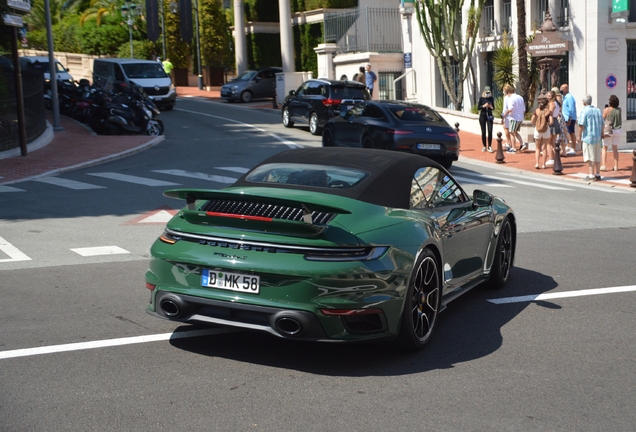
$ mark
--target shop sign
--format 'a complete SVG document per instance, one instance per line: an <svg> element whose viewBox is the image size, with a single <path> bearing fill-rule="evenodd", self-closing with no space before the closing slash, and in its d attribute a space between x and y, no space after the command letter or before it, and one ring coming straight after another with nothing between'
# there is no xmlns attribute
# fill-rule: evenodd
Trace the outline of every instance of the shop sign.
<svg viewBox="0 0 636 432"><path fill-rule="evenodd" d="M543 33L538 33L532 42L526 46L526 50L534 57L545 56L558 56L563 55L572 49L572 41L561 39L556 32L545 32Z"/></svg>
<svg viewBox="0 0 636 432"><path fill-rule="evenodd" d="M11 8L26 12L28 12L31 10L31 6L29 2L24 0L7 0L7 5Z"/></svg>

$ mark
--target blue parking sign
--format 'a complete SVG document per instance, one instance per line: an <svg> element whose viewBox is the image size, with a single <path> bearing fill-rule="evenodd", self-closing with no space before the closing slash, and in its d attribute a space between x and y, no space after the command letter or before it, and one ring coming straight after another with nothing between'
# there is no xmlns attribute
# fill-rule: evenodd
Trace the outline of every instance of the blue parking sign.
<svg viewBox="0 0 636 432"><path fill-rule="evenodd" d="M412 68L412 60L411 53L404 53L404 68Z"/></svg>

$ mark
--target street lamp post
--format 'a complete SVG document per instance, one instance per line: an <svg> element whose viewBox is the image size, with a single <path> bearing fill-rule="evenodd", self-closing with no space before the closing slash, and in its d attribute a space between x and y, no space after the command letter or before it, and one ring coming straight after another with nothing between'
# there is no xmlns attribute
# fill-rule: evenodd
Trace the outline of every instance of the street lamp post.
<svg viewBox="0 0 636 432"><path fill-rule="evenodd" d="M141 15L141 9L136 7L135 3L127 1L121 8L121 14L125 21L124 22L128 25L129 31L129 38L130 44L131 58L134 58L133 38L133 34L132 32L135 21L135 18Z"/></svg>
<svg viewBox="0 0 636 432"><path fill-rule="evenodd" d="M202 76L201 57L200 41L199 18L199 10L198 6L199 6L198 0L195 0L195 10L196 16L195 14L196 37L197 53L198 65L198 86L199 90L203 90L203 80Z"/></svg>

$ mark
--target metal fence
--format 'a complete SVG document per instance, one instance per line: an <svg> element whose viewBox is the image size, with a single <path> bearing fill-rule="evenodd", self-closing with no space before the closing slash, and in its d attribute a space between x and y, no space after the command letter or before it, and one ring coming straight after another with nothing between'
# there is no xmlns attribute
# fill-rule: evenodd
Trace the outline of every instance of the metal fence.
<svg viewBox="0 0 636 432"><path fill-rule="evenodd" d="M44 81L42 73L38 71L21 71L24 104L26 135L27 142L33 141L44 132L46 125L44 102ZM19 147L20 145L14 73L13 71L0 70L0 151L8 150Z"/></svg>
<svg viewBox="0 0 636 432"><path fill-rule="evenodd" d="M484 36L491 36L495 34L495 20L494 7L493 0L487 0L482 9L482 13L483 33Z"/></svg>
<svg viewBox="0 0 636 432"><path fill-rule="evenodd" d="M379 100L404 100L403 93L402 80L401 80L394 84L394 80L402 75L402 71L395 71L393 72L387 71L383 72L379 72L378 80L379 82Z"/></svg>
<svg viewBox="0 0 636 432"><path fill-rule="evenodd" d="M510 33L512 29L512 17L511 0L504 0L502 3L502 31L506 31L506 32Z"/></svg>
<svg viewBox="0 0 636 432"><path fill-rule="evenodd" d="M629 120L636 119L636 40L627 40L627 76L626 99L626 118ZM618 95L620 101L620 92ZM628 143L630 141L628 136Z"/></svg>
<svg viewBox="0 0 636 432"><path fill-rule="evenodd" d="M324 43L336 43L338 54L357 52L402 52L402 37L401 16L398 8L376 8L368 7L325 11L324 18Z"/></svg>

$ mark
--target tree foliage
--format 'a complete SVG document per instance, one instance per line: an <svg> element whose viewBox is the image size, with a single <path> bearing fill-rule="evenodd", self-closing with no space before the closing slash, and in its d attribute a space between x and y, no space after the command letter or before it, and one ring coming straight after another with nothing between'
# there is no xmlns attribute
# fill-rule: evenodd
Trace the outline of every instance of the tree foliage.
<svg viewBox="0 0 636 432"><path fill-rule="evenodd" d="M233 63L232 48L233 40L229 24L225 13L222 7L221 0L201 0L200 7L201 49L202 67L212 67L229 68Z"/></svg>
<svg viewBox="0 0 636 432"><path fill-rule="evenodd" d="M482 12L485 0L470 0L465 31L463 33L461 18L465 0L424 0L416 3L416 17L425 43L430 54L435 58L444 88L456 109L461 110L463 102L463 84L467 77L471 59L475 44ZM453 66L457 66L457 74L453 73Z"/></svg>
<svg viewBox="0 0 636 432"><path fill-rule="evenodd" d="M492 63L494 71L493 80L498 89L502 91L504 85L508 84L514 87L517 77L514 72L514 69L517 63L516 52L516 48L511 43L506 33L504 33L502 40L502 44L493 52Z"/></svg>

